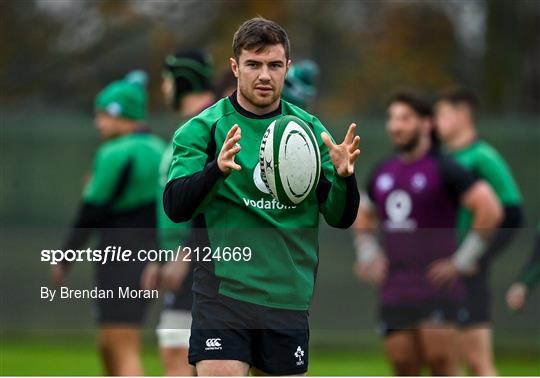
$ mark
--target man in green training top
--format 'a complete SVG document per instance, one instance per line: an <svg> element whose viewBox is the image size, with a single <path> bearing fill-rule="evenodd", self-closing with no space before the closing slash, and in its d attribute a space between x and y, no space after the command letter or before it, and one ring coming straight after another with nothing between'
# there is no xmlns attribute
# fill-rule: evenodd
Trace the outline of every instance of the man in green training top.
<svg viewBox="0 0 540 378"><path fill-rule="evenodd" d="M63 250L83 248L94 230L99 239L99 249L103 250L108 246L133 251L133 255L141 249L156 249L155 225L156 187L159 164L165 145L158 137L151 135L144 125L147 110L146 74L139 71L130 73L125 79L111 83L98 94L95 104L96 114L96 127L104 140L96 154L90 179L84 190L82 202L72 229L63 246ZM106 375L142 375L143 371L140 359L140 328L149 299L139 298L120 299L115 293L114 297L97 299L95 309L99 327L99 348ZM96 263L95 276L97 289L118 293L120 288L140 289L141 275L146 263L135 259L135 261ZM59 286L63 285L69 265L63 263L53 267L53 282Z"/></svg>
<svg viewBox="0 0 540 378"><path fill-rule="evenodd" d="M336 145L317 118L280 98L290 61L289 39L283 28L274 22L259 17L246 21L234 34L231 67L238 81L237 90L180 127L174 137L173 159L164 196L164 207L168 216L177 223L193 219L200 253L190 256L195 261L193 318L189 355L190 363L194 364L199 375L245 375L249 373L278 375L303 374L307 371L309 330L308 325L308 310L313 292L317 265L319 213L334 227L350 227L356 216L359 200L354 171L354 163L358 156L359 137L354 136L355 124L350 125L343 144ZM293 207L285 206L274 200L265 188L260 177L259 160L260 143L269 124L284 115L296 115L313 128L321 153L321 178L316 191L303 202Z"/></svg>
<svg viewBox="0 0 540 378"><path fill-rule="evenodd" d="M476 98L470 91L461 88L446 92L439 97L435 105L436 122L437 132L445 146L451 151L454 158L479 178L487 182L496 194L504 210L504 217L494 238L486 248L474 274L463 278L468 290L464 305L459 315L461 328L460 343L463 358L473 375L496 375L493 359L491 321L490 311L489 266L498 252L509 242L522 222L522 199L517 185L505 160L492 146L478 137L475 125ZM470 210L461 209L458 215L458 238L461 240L471 227L472 217Z"/></svg>
<svg viewBox="0 0 540 378"><path fill-rule="evenodd" d="M529 293L535 288L540 281L540 223L538 223L535 241L532 253L528 262L522 269L522 271L516 282L512 284L507 293L506 301L509 308L514 311L520 311L525 307Z"/></svg>

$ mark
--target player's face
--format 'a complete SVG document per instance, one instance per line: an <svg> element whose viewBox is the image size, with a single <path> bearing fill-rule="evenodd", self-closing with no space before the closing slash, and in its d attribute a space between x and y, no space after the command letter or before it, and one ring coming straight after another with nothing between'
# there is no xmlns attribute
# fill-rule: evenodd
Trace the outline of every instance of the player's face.
<svg viewBox="0 0 540 378"><path fill-rule="evenodd" d="M168 105L172 105L174 100L174 84L175 86L174 79L169 75L163 75L162 78L161 90L164 98L165 103Z"/></svg>
<svg viewBox="0 0 540 378"><path fill-rule="evenodd" d="M95 119L95 124L102 138L106 140L114 138L122 134L123 127L120 118L114 117L102 112L97 112Z"/></svg>
<svg viewBox="0 0 540 378"><path fill-rule="evenodd" d="M445 101L439 101L435 107L435 120L438 134L443 142L448 142L457 136L461 132L461 128L464 124L465 110L463 107L457 106Z"/></svg>
<svg viewBox="0 0 540 378"><path fill-rule="evenodd" d="M404 103L396 102L389 106L388 110L387 129L390 139L395 148L401 151L409 151L415 148L421 136L421 130L423 119L408 105Z"/></svg>
<svg viewBox="0 0 540 378"><path fill-rule="evenodd" d="M235 58L231 58L231 67L238 80L238 89L241 96L253 106L260 109L268 108L273 106L279 101L290 62L286 59L284 47L280 44L267 46L263 51L256 52L243 49L239 57L238 63Z"/></svg>

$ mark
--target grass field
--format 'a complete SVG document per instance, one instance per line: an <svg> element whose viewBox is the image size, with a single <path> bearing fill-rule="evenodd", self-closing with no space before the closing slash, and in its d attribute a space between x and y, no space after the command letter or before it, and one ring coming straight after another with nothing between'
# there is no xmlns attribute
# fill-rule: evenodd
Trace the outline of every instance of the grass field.
<svg viewBox="0 0 540 378"><path fill-rule="evenodd" d="M32 339L25 337L20 338L4 337L2 341L0 355L0 374L14 376L50 375L71 376L95 376L101 374L100 364L96 354L93 340L86 338L72 338L60 340L47 340L41 337ZM373 350L361 350L313 347L310 353L310 364L309 375L354 375L383 376L392 374L378 346ZM497 364L500 375L524 376L540 376L540 361L532 356L517 352L498 356ZM150 375L161 375L162 371L155 347L151 340L145 342L144 358L145 374Z"/></svg>

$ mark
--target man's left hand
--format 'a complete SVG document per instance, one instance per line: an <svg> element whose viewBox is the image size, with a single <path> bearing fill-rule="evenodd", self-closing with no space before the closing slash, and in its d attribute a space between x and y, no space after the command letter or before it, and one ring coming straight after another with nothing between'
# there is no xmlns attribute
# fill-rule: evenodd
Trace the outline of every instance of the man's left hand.
<svg viewBox="0 0 540 378"><path fill-rule="evenodd" d="M354 174L354 163L360 154L360 150L358 149L361 137L353 135L357 124L352 123L349 128L343 142L338 145L334 144L328 134L324 132L321 133L322 140L329 150L330 158L337 172L340 177L348 177Z"/></svg>

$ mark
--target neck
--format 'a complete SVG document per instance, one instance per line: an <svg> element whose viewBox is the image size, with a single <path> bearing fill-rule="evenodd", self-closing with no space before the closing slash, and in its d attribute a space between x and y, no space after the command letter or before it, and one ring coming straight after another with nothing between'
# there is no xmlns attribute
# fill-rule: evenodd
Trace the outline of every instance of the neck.
<svg viewBox="0 0 540 378"><path fill-rule="evenodd" d="M238 89L236 93L238 103L241 107L250 112L257 115L263 115L271 112L277 109L279 105L280 100L279 96L272 104L264 107L258 107L254 105L247 99L242 95L240 90Z"/></svg>
<svg viewBox="0 0 540 378"><path fill-rule="evenodd" d="M182 118L185 118L193 116L197 114L205 108L209 104L215 99L211 91L205 91L207 92L193 93L189 94L182 97L179 108L179 113Z"/></svg>
<svg viewBox="0 0 540 378"><path fill-rule="evenodd" d="M413 150L406 152L400 152L399 155L401 159L408 162L412 162L417 160L421 158L431 149L432 145L429 137L422 136L420 140L417 145Z"/></svg>
<svg viewBox="0 0 540 378"><path fill-rule="evenodd" d="M464 129L463 131L447 142L447 146L452 150L458 150L463 148L473 143L476 138L477 138L477 134L475 128L471 126Z"/></svg>

